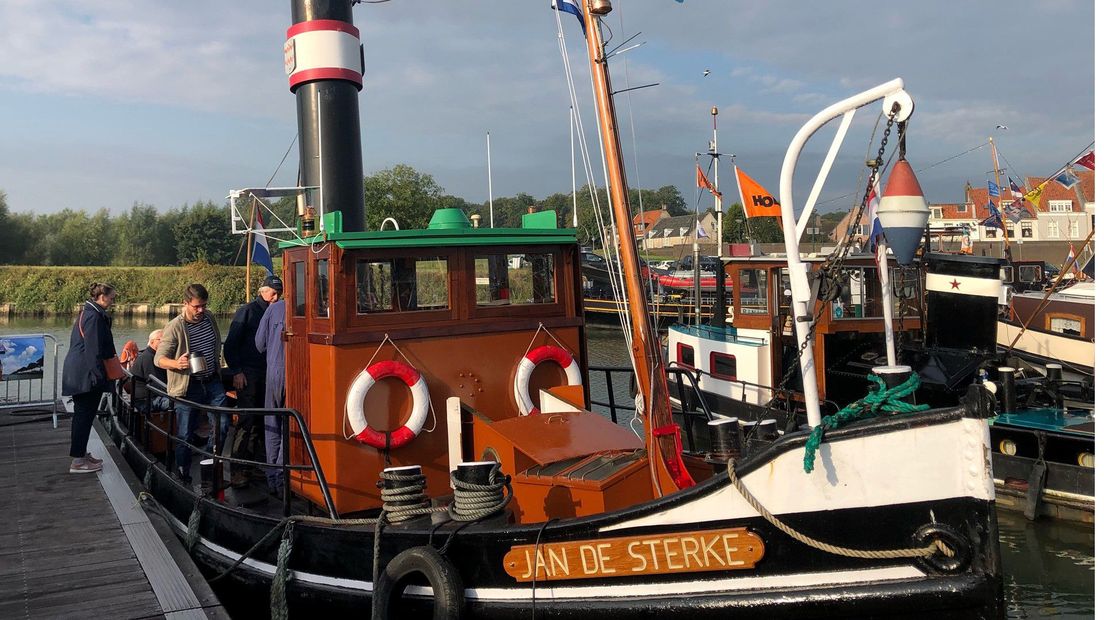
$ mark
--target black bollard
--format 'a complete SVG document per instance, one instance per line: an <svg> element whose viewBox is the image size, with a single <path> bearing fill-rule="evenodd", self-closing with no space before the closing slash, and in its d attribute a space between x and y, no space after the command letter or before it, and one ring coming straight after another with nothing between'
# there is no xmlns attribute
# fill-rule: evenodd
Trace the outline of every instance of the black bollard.
<svg viewBox="0 0 1104 620"><path fill-rule="evenodd" d="M1046 378L1048 390L1053 393L1055 401L1055 406L1060 409L1064 409L1064 399L1061 391L1062 373L1062 368L1061 364L1055 363L1046 363Z"/></svg>
<svg viewBox="0 0 1104 620"><path fill-rule="evenodd" d="M200 461L200 479L201 483L200 487L202 495L211 493L214 487L214 458L208 458Z"/></svg>
<svg viewBox="0 0 1104 620"><path fill-rule="evenodd" d="M505 477L500 472L494 481L491 477L492 473L498 470L499 464L494 461L460 462L454 472L456 480L462 483L481 485L488 485ZM503 509L493 514L479 519L481 523L502 524L507 522L508 516ZM476 496L487 493L483 491L467 491L457 488L454 492L454 499L463 496Z"/></svg>
<svg viewBox="0 0 1104 620"><path fill-rule="evenodd" d="M742 447L744 439L740 420L736 418L726 418L709 421L707 425L709 431L711 443L710 451L706 455L705 461L713 465L716 472L724 471L729 460L733 458L737 459L741 457Z"/></svg>
<svg viewBox="0 0 1104 620"><path fill-rule="evenodd" d="M893 366L877 366L872 369L873 373L885 382L887 390L900 386L910 378L913 372L911 367L902 365L895 365ZM915 392L898 399L911 404L915 404Z"/></svg>
<svg viewBox="0 0 1104 620"><path fill-rule="evenodd" d="M997 369L998 396L1004 413L1009 413L1015 410L1016 406L1016 399L1014 375L1016 370L1011 367L1003 366Z"/></svg>

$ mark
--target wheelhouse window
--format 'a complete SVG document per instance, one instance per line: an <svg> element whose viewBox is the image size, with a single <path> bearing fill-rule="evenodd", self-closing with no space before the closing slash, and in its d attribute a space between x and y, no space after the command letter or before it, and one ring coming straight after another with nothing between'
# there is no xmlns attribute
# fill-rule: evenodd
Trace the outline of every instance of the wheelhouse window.
<svg viewBox="0 0 1104 620"><path fill-rule="evenodd" d="M1047 329L1052 332L1062 334L1081 336L1084 335L1082 319L1078 317L1070 316L1047 316Z"/></svg>
<svg viewBox="0 0 1104 620"><path fill-rule="evenodd" d="M740 269L739 277L740 315L767 315L767 273L765 269Z"/></svg>
<svg viewBox="0 0 1104 620"><path fill-rule="evenodd" d="M679 365L690 368L696 368L695 361L695 352L693 347L684 343L679 343L677 346L677 361Z"/></svg>
<svg viewBox="0 0 1104 620"><path fill-rule="evenodd" d="M840 298L833 302L832 312L834 319L879 318L884 315L882 304L882 284L878 276L877 267L856 267L843 270L845 274L843 292ZM906 270L899 267L892 267L889 271L891 291L895 305L894 316L919 316L919 287L915 270Z"/></svg>
<svg viewBox="0 0 1104 620"><path fill-rule="evenodd" d="M1040 266L1036 265L1022 265L1018 267L1018 281L1025 283L1031 283L1040 282L1042 279L1042 270Z"/></svg>
<svg viewBox="0 0 1104 620"><path fill-rule="evenodd" d="M495 254L481 254L474 257L476 302L480 306L504 306L555 303L555 273L552 253L497 253Z"/></svg>
<svg viewBox="0 0 1104 620"><path fill-rule="evenodd" d="M715 378L731 381L737 381L736 364L736 358L732 355L713 351L710 355L710 374Z"/></svg>
<svg viewBox="0 0 1104 620"><path fill-rule="evenodd" d="M294 301L293 316L301 317L306 316L306 301L307 297L306 282L306 262L295 262L293 266L293 273Z"/></svg>
<svg viewBox="0 0 1104 620"><path fill-rule="evenodd" d="M409 257L382 259L361 259L356 261L356 311L358 315L391 312L403 312L447 309L449 297L447 257Z"/></svg>
<svg viewBox="0 0 1104 620"><path fill-rule="evenodd" d="M316 260L316 283L315 316L322 318L329 318L329 275L328 273L329 259Z"/></svg>

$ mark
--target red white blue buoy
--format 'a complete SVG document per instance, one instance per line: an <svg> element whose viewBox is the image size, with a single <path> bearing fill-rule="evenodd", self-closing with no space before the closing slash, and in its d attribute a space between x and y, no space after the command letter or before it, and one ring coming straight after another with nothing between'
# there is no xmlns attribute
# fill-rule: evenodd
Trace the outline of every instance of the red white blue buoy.
<svg viewBox="0 0 1104 620"><path fill-rule="evenodd" d="M896 257L898 264L907 265L912 262L927 224L930 212L915 174L908 162L902 158L897 161L890 173L878 207L877 214L884 232L886 241Z"/></svg>

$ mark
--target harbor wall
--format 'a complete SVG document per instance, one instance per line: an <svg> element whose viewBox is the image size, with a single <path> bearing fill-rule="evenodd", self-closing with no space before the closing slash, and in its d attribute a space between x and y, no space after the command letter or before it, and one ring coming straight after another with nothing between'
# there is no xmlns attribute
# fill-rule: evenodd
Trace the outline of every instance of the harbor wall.
<svg viewBox="0 0 1104 620"><path fill-rule="evenodd" d="M232 313L238 306L255 295L265 275L265 269L253 266L247 296L246 267L217 265L195 262L177 267L121 267L99 266L78 267L24 266L0 266L0 316L39 316L72 315L85 300L90 282L105 282L118 290L114 314L121 316L148 317L172 317L180 312L186 287L193 282L203 284L209 292L209 309L216 314Z"/></svg>

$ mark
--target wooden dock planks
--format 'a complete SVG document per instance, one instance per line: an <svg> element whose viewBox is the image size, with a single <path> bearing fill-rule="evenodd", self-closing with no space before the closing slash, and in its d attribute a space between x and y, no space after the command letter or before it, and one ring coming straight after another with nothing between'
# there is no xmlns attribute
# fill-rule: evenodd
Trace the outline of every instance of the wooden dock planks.
<svg viewBox="0 0 1104 620"><path fill-rule="evenodd" d="M0 498L0 525L0 618L135 618L164 617L163 611L96 474L68 474L69 420L63 419L55 430L49 421L12 424L28 419L7 415L0 417Z"/></svg>

